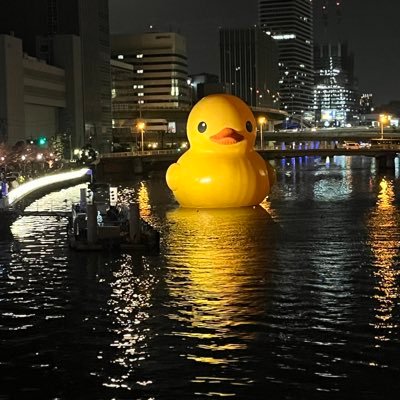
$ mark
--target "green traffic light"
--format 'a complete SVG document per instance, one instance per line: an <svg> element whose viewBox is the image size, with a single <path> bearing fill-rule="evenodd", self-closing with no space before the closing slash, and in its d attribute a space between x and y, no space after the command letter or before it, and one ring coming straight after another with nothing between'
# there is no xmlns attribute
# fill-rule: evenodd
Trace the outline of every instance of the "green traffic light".
<svg viewBox="0 0 400 400"><path fill-rule="evenodd" d="M38 144L41 145L45 145L47 142L47 138L45 137L39 137L38 140Z"/></svg>

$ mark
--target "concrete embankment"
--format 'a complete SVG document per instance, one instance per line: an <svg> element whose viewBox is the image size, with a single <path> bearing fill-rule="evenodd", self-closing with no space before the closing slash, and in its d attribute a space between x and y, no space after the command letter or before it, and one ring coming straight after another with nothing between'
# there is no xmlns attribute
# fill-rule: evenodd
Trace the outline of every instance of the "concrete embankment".
<svg viewBox="0 0 400 400"><path fill-rule="evenodd" d="M166 170L168 166L177 161L181 154L176 152L172 154L160 154L141 156L109 157L102 157L99 164L96 167L96 179L102 181L110 181L115 182L128 180L134 175L155 171Z"/></svg>

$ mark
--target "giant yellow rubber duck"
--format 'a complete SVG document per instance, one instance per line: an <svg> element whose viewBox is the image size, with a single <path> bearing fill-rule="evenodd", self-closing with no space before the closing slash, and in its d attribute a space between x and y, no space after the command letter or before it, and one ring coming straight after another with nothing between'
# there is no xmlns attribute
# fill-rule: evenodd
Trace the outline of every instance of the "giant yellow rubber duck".
<svg viewBox="0 0 400 400"><path fill-rule="evenodd" d="M250 108L240 99L232 95L222 94L208 96L200 100L193 108L188 118L187 131L190 147L179 159L177 163L172 164L167 171L166 178L169 187L182 207L195 208L220 208L250 206L260 204L269 193L271 185L275 182L275 171L254 149L256 134L256 121Z"/></svg>

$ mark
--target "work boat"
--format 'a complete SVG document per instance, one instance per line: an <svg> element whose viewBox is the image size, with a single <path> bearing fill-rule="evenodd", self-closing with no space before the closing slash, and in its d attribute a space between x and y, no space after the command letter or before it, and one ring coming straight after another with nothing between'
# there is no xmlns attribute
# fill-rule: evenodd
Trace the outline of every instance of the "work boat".
<svg viewBox="0 0 400 400"><path fill-rule="evenodd" d="M118 203L118 197L117 188L112 188L109 184L101 183L99 184L92 184L88 188L82 188L80 195L80 203L72 205L72 211L68 226L68 235L70 247L77 250L88 250L86 251L109 249L123 249L150 252L159 252L160 236L158 231L140 217L139 211L139 207L137 203L127 205Z"/></svg>

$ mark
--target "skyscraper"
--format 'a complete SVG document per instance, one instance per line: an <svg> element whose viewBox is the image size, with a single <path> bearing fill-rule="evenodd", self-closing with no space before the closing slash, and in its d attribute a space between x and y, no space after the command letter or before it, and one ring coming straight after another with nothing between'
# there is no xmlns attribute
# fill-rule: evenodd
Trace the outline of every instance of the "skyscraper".
<svg viewBox="0 0 400 400"><path fill-rule="evenodd" d="M110 148L112 136L111 129L111 98L110 75L110 55L108 5L108 0L3 0L0 4L0 33L13 35L23 40L23 50L30 55L46 60L50 64L64 68L65 66L58 63L60 57L55 57L54 38L58 35L77 35L80 39L82 63L83 108L85 137L83 141L92 143L101 151L106 151Z"/></svg>
<svg viewBox="0 0 400 400"><path fill-rule="evenodd" d="M305 113L312 110L314 73L313 60L313 13L312 0L259 0L259 20L261 28L277 42L279 51L280 85L281 108L287 111L292 116L299 119Z"/></svg>
<svg viewBox="0 0 400 400"><path fill-rule="evenodd" d="M233 28L220 30L220 54L221 80L228 92L242 98L249 106L256 107L278 107L278 82L279 78L278 67L278 55L276 46L272 38L256 27L250 27L252 28L240 29Z"/></svg>
<svg viewBox="0 0 400 400"><path fill-rule="evenodd" d="M315 56L315 67L316 71L315 76L314 104L316 123L322 122L325 126L340 126L344 124L353 116L356 106L356 81L354 77L354 56L348 52L348 47L346 43L342 43L332 44L327 44L315 46L314 54Z"/></svg>

